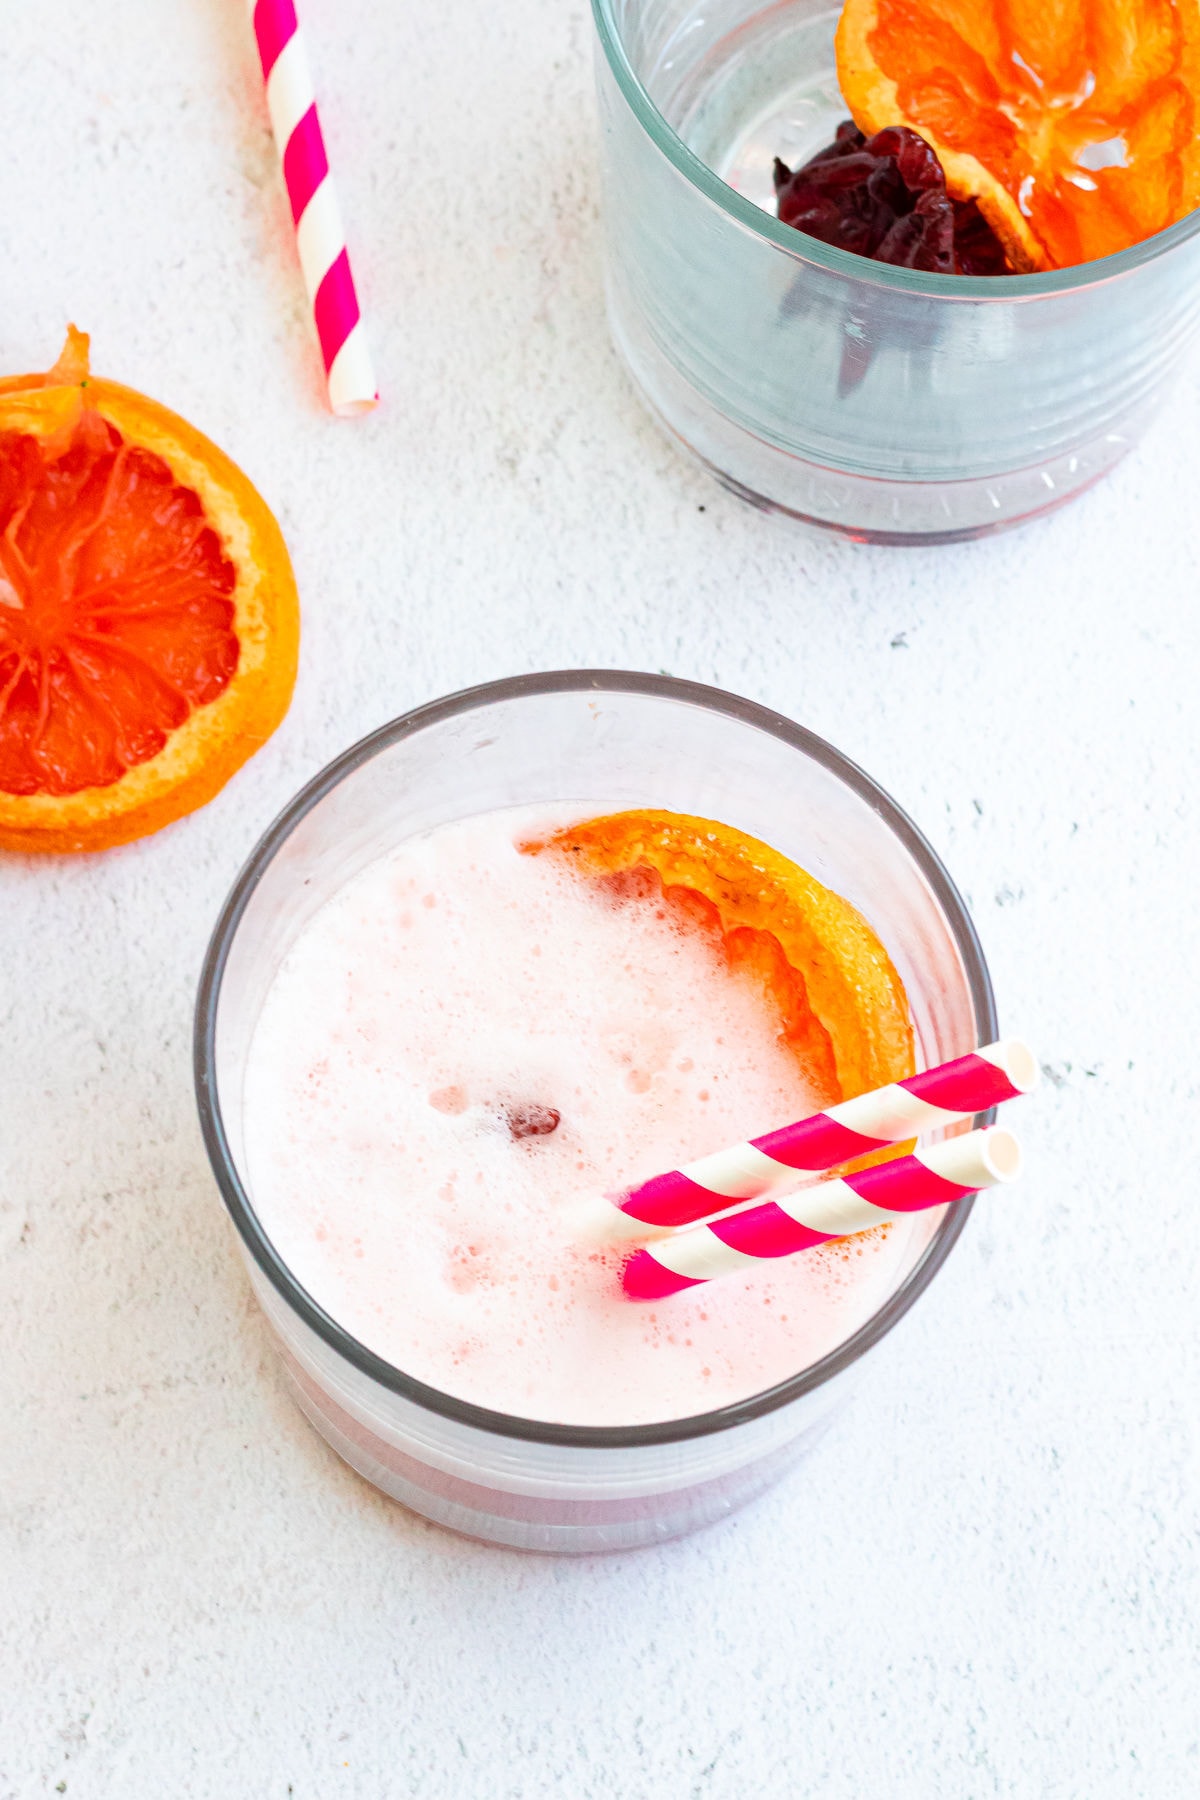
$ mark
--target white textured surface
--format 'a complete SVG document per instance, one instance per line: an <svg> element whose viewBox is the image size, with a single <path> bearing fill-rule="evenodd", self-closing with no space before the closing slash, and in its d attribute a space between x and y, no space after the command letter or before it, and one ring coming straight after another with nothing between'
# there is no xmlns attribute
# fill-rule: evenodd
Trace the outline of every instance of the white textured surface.
<svg viewBox="0 0 1200 1800"><path fill-rule="evenodd" d="M241 461L278 511L293 548L307 614L298 699L279 736L206 812L147 842L95 860L2 862L0 1295L3 1560L0 1796L87 1797L597 1797L1175 1797L1198 1789L1198 1214L1185 1136L1194 1131L1198 721L1197 377L1181 377L1169 418L1111 481L1054 520L974 548L896 554L795 537L743 509L685 466L644 421L607 345L600 300L587 22L582 0L396 6L309 0L305 14L385 402L367 421L329 419L241 0L111 0L93 15L66 0L6 9L0 51L5 118L0 244L0 368L44 367L69 316L93 331L96 364L188 414ZM800 718L863 762L922 823L973 903L1009 1027L1038 1044L1052 1077L1023 1120L1030 1171L1019 1192L989 1203L869 1384L799 1475L732 1523L663 1550L573 1565L484 1550L414 1521L343 1469L291 1409L240 1271L198 1138L189 1078L190 999L208 928L241 858L278 805L331 754L391 714L455 686L517 670L584 662L662 669L730 686Z"/></svg>

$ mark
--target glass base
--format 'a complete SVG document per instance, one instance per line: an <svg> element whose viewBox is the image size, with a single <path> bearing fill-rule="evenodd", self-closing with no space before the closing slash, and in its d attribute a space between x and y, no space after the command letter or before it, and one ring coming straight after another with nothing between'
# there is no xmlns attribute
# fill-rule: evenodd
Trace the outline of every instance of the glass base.
<svg viewBox="0 0 1200 1800"><path fill-rule="evenodd" d="M755 1461L718 1478L631 1498L548 1497L464 1479L400 1449L333 1399L284 1348L282 1355L292 1393L304 1415L341 1459L383 1493L424 1519L476 1541L542 1554L597 1555L643 1548L673 1540L725 1519L762 1494L797 1465L824 1436L847 1395L843 1387L798 1436Z"/></svg>
<svg viewBox="0 0 1200 1800"><path fill-rule="evenodd" d="M1128 452L1157 408L1157 397L1092 442L1038 464L983 477L933 480L902 479L863 475L814 462L765 441L731 420L685 380L648 335L635 308L626 306L610 284L608 310L613 341L650 413L667 433L728 490L758 509L858 541L899 547L969 541L1024 523L1053 511L1098 481Z"/></svg>

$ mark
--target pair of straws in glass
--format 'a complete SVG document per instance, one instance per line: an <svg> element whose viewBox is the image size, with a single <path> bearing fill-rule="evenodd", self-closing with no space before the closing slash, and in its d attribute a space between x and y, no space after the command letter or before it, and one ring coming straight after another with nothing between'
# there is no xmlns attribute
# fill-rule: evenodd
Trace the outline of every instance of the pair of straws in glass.
<svg viewBox="0 0 1200 1800"><path fill-rule="evenodd" d="M1038 1083L1038 1064L1022 1040L1007 1039L856 1098L594 1202L580 1227L594 1237L642 1240L621 1271L624 1290L632 1300L657 1301L725 1274L748 1271L763 1260L785 1257L1018 1178L1021 1152L1013 1133L998 1127L976 1129L836 1177L831 1170L935 1129L945 1128L1028 1092Z"/></svg>

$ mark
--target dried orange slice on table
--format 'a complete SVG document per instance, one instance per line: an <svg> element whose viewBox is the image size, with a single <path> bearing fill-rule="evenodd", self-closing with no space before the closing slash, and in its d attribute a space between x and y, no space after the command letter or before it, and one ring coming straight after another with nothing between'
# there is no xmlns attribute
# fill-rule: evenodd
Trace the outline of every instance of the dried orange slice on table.
<svg viewBox="0 0 1200 1800"><path fill-rule="evenodd" d="M279 724L290 701L297 665L299 618L294 576L281 533L265 502L231 460L182 419L131 389L89 375L87 337L71 328L63 355L49 374L0 379L0 849L57 851L102 849L146 834L208 801Z"/></svg>
<svg viewBox="0 0 1200 1800"><path fill-rule="evenodd" d="M1071 266L1129 248L1200 206L1200 0L956 0L846 0L837 34L838 83L857 126L868 134L892 125L910 126L932 146L944 167L949 191L956 199L974 198L1019 271Z"/></svg>
<svg viewBox="0 0 1200 1800"><path fill-rule="evenodd" d="M904 987L882 943L859 911L768 845L729 826L693 816L638 810L591 819L522 846L527 853L551 852L570 857L583 874L610 881L647 878L670 905L713 934L730 966L756 977L781 1018L781 1037L802 1063L820 1104L825 1105L911 1075L915 1070L913 1032Z"/></svg>

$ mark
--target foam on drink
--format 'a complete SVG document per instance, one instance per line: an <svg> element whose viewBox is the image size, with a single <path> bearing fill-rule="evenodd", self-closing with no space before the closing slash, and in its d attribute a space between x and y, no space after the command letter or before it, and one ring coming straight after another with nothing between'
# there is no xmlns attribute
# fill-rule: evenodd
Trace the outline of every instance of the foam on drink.
<svg viewBox="0 0 1200 1800"><path fill-rule="evenodd" d="M353 878L305 926L272 982L254 1035L245 1084L249 1195L267 1232L301 1284L349 1333L402 1371L450 1394L505 1413L567 1423L614 1426L689 1416L747 1397L795 1374L840 1344L874 1312L911 1262L916 1224L891 1227L648 1308L628 1302L616 1276L627 1247L581 1243L571 1225L583 1199L762 1132L838 1097L810 1089L760 988L728 967L711 941L652 898L605 890L554 858L521 856L517 843L569 822L570 814L522 809L463 820L402 844Z"/></svg>

